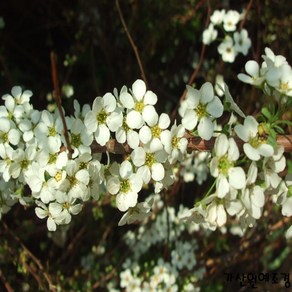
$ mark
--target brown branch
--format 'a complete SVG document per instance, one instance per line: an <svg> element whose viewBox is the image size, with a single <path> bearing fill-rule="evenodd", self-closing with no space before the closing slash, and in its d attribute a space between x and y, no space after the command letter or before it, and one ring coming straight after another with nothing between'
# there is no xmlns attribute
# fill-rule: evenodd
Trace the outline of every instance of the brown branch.
<svg viewBox="0 0 292 292"><path fill-rule="evenodd" d="M240 28L239 26L240 31L241 31L247 19L247 17L249 13L253 3L253 0L250 0L247 7L246 11L242 20L240 24Z"/></svg>
<svg viewBox="0 0 292 292"><path fill-rule="evenodd" d="M93 143L92 148L92 153L100 153L107 152L115 154L128 154L132 152L132 149L126 144L120 144L114 139L112 139L107 142L105 146L101 146L95 142ZM210 151L214 148L214 144L217 137L212 137L209 141L201 139L203 138L191 136L189 133L184 136L188 139L188 148L187 146L188 151L192 151L196 150L201 151ZM285 152L292 152L292 135L279 135L277 139L277 144L283 146ZM241 139L237 137L233 137L239 148L241 149L244 143Z"/></svg>
<svg viewBox="0 0 292 292"><path fill-rule="evenodd" d="M53 94L53 96L56 102L61 118L64 130L63 130L66 143L68 151L68 158L71 159L72 157L73 150L71 146L68 129L67 126L64 114L61 103L61 97L59 88L59 84L57 75L56 56L54 52L51 52L51 63L52 77L54 89Z"/></svg>
<svg viewBox="0 0 292 292"><path fill-rule="evenodd" d="M22 248L26 253L32 260L36 265L40 271L42 273L48 284L49 285L50 291L56 291L55 287L52 282L49 276L45 270L45 269L38 258L35 257L29 249L25 246L17 235L13 232L10 229L5 222L2 222L2 224L4 228L10 235Z"/></svg>
<svg viewBox="0 0 292 292"><path fill-rule="evenodd" d="M116 6L118 11L119 17L123 26L125 32L127 36L133 50L135 54L136 59L141 72L142 79L143 79L147 87L148 87L148 83L146 77L143 67L142 63L137 47L130 34L125 21L119 4L119 0L116 0Z"/></svg>
<svg viewBox="0 0 292 292"><path fill-rule="evenodd" d="M15 291L13 289L7 281L4 275L3 274L1 268L0 270L0 278L3 284L7 291L7 292L11 292Z"/></svg>

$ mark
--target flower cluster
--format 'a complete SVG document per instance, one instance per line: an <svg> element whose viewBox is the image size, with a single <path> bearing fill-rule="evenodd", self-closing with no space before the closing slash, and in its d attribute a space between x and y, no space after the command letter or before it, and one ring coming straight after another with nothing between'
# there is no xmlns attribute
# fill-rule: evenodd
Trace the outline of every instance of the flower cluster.
<svg viewBox="0 0 292 292"><path fill-rule="evenodd" d="M241 73L238 76L239 79L244 82L255 86L260 88L264 90L267 95L272 95L274 94L279 97L287 96L292 97L292 70L291 66L287 62L286 58L280 55L275 55L270 48L265 48L265 55L261 55L264 60L260 66L256 61L252 60L248 61L245 66L245 70L247 74Z"/></svg>
<svg viewBox="0 0 292 292"><path fill-rule="evenodd" d="M72 151L70 155L63 132L63 121L58 111L52 112L35 110L29 101L33 93L28 90L23 91L19 86L13 87L11 93L3 96L4 105L0 106L0 171L2 175L0 182L0 216L8 211L17 200L23 205L36 204L35 213L41 219L46 218L48 230L53 231L60 225L68 224L74 215L78 214L82 209L83 204L89 200L98 200L104 192L113 196L117 208L124 213L118 225L127 224L150 217L153 199L139 200L139 193L145 185L153 184L153 190L156 194L168 188L182 176L185 181L191 181L195 177L200 184L206 179L209 166L214 182L207 195L183 216L186 220L202 224L211 230L226 223L228 214L232 216L236 215L244 228L251 225L261 216L264 204L268 196L273 195L282 206L284 215L291 216L290 184L278 175L286 166L283 148L277 145L271 137L275 134L276 123L263 120L258 121L252 116L246 116L235 103L226 84L222 88L225 98L225 104L215 95L212 83L206 82L198 89L187 85L187 94L178 111L182 122L175 121L171 126L170 118L166 113L158 114L155 108L157 97L155 93L147 89L143 80L136 80L131 88L123 87L120 92L107 93L103 96L96 97L91 107L87 105L82 107L74 100L74 115L65 118ZM245 81L256 80L255 86L261 86L265 92L270 92L273 88L284 97L291 95L290 81L284 78L281 74L291 68L283 56L276 56L267 48L262 67L255 76L239 75ZM93 152L94 144L107 147L112 139L129 146L130 152L121 163L111 160L109 154L107 164L103 164L102 155ZM216 136L214 148L211 154L197 152L187 153L188 140L187 135L197 135L206 141ZM227 125L218 125L216 120L223 115L224 108L233 112ZM245 119L243 125L233 118L233 113ZM241 154L236 141L243 140L243 152ZM29 186L32 195L24 195L25 185Z"/></svg>
<svg viewBox="0 0 292 292"><path fill-rule="evenodd" d="M217 49L222 58L224 62L228 62L233 63L236 57L240 53L246 56L251 46L251 41L248 35L247 30L243 29L237 32L237 25L244 15L244 13L241 14L234 10L225 11L225 9L220 10L215 10L210 18L210 23L207 29L204 30L203 35L203 44L209 45L218 38L218 30L215 28L217 27L224 32L224 36L223 40L219 45Z"/></svg>

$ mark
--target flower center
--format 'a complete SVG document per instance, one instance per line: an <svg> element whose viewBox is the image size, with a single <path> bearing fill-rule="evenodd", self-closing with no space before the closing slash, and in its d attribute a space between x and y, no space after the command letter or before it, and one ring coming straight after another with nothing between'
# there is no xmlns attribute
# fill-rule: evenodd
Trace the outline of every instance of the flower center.
<svg viewBox="0 0 292 292"><path fill-rule="evenodd" d="M142 112L143 108L144 110L145 105L142 101L140 102L136 102L135 104L135 108L134 109L139 112Z"/></svg>
<svg viewBox="0 0 292 292"><path fill-rule="evenodd" d="M151 167L156 161L155 157L153 153L146 153L145 164L146 165L149 167Z"/></svg>
<svg viewBox="0 0 292 292"><path fill-rule="evenodd" d="M196 113L199 119L203 118L203 117L207 116L206 105L205 105L201 103L199 103L195 110Z"/></svg>
<svg viewBox="0 0 292 292"><path fill-rule="evenodd" d="M53 137L56 136L56 132L57 133L55 128L53 127L49 127L48 130L49 130L48 135Z"/></svg>
<svg viewBox="0 0 292 292"><path fill-rule="evenodd" d="M227 155L224 155L219 158L218 166L219 172L226 176L228 174L228 170L232 167L233 167L233 163L228 159Z"/></svg>
<svg viewBox="0 0 292 292"><path fill-rule="evenodd" d="M23 160L23 162L22 160L20 164L21 168L22 169L27 169L28 165L29 165L29 161L27 160Z"/></svg>
<svg viewBox="0 0 292 292"><path fill-rule="evenodd" d="M106 111L105 110L101 110L96 117L97 120L99 124L104 124L106 123L107 115Z"/></svg>
<svg viewBox="0 0 292 292"><path fill-rule="evenodd" d="M62 178L62 173L61 172L57 172L54 178L55 178L55 179L58 183Z"/></svg>
<svg viewBox="0 0 292 292"><path fill-rule="evenodd" d="M79 166L79 170L84 169L86 169L88 164L89 163L84 162L80 162Z"/></svg>
<svg viewBox="0 0 292 292"><path fill-rule="evenodd" d="M281 82L280 85L280 89L284 91L290 90L289 89L289 87L288 82Z"/></svg>
<svg viewBox="0 0 292 292"><path fill-rule="evenodd" d="M79 134L75 134L71 133L71 145L77 148L82 144L81 140L81 136L79 132Z"/></svg>
<svg viewBox="0 0 292 292"><path fill-rule="evenodd" d="M124 193L128 193L129 192L131 188L130 187L130 183L128 179L126 180L121 180L120 183L120 192Z"/></svg>
<svg viewBox="0 0 292 292"><path fill-rule="evenodd" d="M158 125L156 125L152 127L151 130L152 136L156 138L159 138L162 131Z"/></svg>
<svg viewBox="0 0 292 292"><path fill-rule="evenodd" d="M65 204L64 202L62 206L63 208L68 210L70 208L70 204L67 202L65 202Z"/></svg>
<svg viewBox="0 0 292 292"><path fill-rule="evenodd" d="M181 139L177 137L173 137L172 140L172 144L173 148L178 148L178 144L180 140Z"/></svg>
<svg viewBox="0 0 292 292"><path fill-rule="evenodd" d="M68 176L67 179L69 182L71 187L75 186L78 182L76 178L74 177L76 176Z"/></svg>
<svg viewBox="0 0 292 292"><path fill-rule="evenodd" d="M8 141L8 133L4 132L2 132L0 136L0 137L3 142L3 143L7 143Z"/></svg>

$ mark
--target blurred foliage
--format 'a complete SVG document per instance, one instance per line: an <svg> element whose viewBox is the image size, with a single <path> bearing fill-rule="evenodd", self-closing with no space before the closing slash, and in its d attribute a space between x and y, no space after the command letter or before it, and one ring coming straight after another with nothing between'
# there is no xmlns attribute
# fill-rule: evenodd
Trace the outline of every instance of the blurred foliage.
<svg viewBox="0 0 292 292"><path fill-rule="evenodd" d="M0 1L0 15L6 24L0 31L0 94L8 93L13 85L20 85L33 91L32 103L41 110L47 106L46 95L52 91L50 52L55 51L58 56L58 71L61 84L71 84L74 88L74 97L81 103L91 103L94 97L125 85L130 86L136 79L141 77L135 56L123 29L113 0L33 0L23 1ZM48 235L44 221L36 219L33 208L25 210L19 205L2 218L0 225L0 290L4 291L7 282L17 291L50 291L49 282L62 287L61 291L101 291L109 281L118 277L117 271L124 259L130 255L120 238L128 230L135 230L135 226L116 227L121 213L109 206L104 206L88 203L82 213L75 217L71 225ZM176 105L199 59L201 47L201 35L206 25L208 8L207 1L191 0L121 0L120 5L130 32L137 46L151 90L157 93L160 111L171 111ZM205 238L203 233L197 232L200 248L200 265L207 265L206 277L202 284L202 291L236 291L236 287L227 287L222 272L226 270L246 272L277 270L291 272L291 247L285 242L283 225L274 230L269 228L280 221L279 212L269 209L255 230L251 230L241 239L228 233L222 234L218 231ZM264 102L250 86L241 84L236 78L236 74L243 71L246 60L253 59L259 61L266 45L278 54L285 55L291 65L292 1L254 0L245 25L252 39L252 50L247 57L240 57L232 64L225 64L220 61L215 46L207 46L204 62L195 82L200 85L207 80L214 82L216 74L223 74L235 98L246 113L254 114L259 112ZM241 10L248 5L249 1L224 1L214 0L209 2L212 10L226 8ZM174 201L194 201L186 197L191 193L198 196L204 193L205 185L181 188L178 197ZM64 106L68 114L72 109L72 99L64 99Z"/></svg>

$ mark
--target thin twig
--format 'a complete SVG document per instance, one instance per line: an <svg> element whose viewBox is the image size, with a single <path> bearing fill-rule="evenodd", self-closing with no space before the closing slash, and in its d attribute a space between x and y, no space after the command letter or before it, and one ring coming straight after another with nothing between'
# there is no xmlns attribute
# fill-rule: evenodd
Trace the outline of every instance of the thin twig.
<svg viewBox="0 0 292 292"><path fill-rule="evenodd" d="M245 12L244 16L240 24L240 28L239 26L240 31L241 31L247 19L247 17L253 4L253 0L250 0Z"/></svg>
<svg viewBox="0 0 292 292"><path fill-rule="evenodd" d="M2 224L4 228L12 237L23 249L27 254L33 261L37 266L41 273L42 273L48 284L50 289L50 291L56 291L55 287L52 282L49 276L46 272L45 269L38 258L36 258L28 248L24 245L20 239L16 234L12 232L5 222L2 222Z"/></svg>
<svg viewBox="0 0 292 292"><path fill-rule="evenodd" d="M130 34L125 21L119 4L119 0L116 0L116 6L118 11L119 17L123 26L125 32L127 36L133 50L134 51L137 62L140 69L142 78L147 86L148 86L148 84L145 73L143 67L142 63L137 47L134 42L133 39Z"/></svg>
<svg viewBox="0 0 292 292"><path fill-rule="evenodd" d="M1 268L0 270L0 278L3 284L7 291L7 292L11 292L15 291L13 289L7 281L4 275L3 274Z"/></svg>
<svg viewBox="0 0 292 292"><path fill-rule="evenodd" d="M188 82L188 85L192 85L202 65L204 58L205 54L205 50L206 48L204 43L203 42L201 49L201 51L199 61ZM178 109L180 105L185 98L187 93L187 92L186 88L180 98L178 103L173 111L170 116L172 121L175 119ZM207 1L208 7L208 14L206 20L205 26L207 27L208 25L211 13L211 8L209 0Z"/></svg>
<svg viewBox="0 0 292 292"><path fill-rule="evenodd" d="M51 61L52 77L54 89L53 94L53 96L56 102L61 118L64 130L63 130L66 143L68 151L68 158L71 159L72 157L73 150L71 146L68 129L67 126L64 113L62 107L61 102L61 98L60 94L59 85L57 74L56 57L55 53L51 51Z"/></svg>

